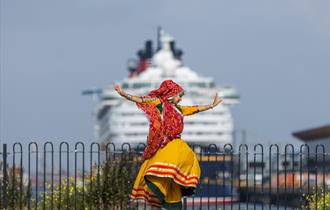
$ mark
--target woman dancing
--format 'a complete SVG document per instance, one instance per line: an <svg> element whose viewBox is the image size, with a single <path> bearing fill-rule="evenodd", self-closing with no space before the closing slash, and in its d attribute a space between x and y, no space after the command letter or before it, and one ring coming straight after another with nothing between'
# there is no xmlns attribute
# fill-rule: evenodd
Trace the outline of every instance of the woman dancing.
<svg viewBox="0 0 330 210"><path fill-rule="evenodd" d="M170 210L182 209L182 205L181 200L183 196L190 196L194 194L194 191L199 181L200 173L200 167L196 155L187 144L180 138L183 130L183 117L213 108L221 102L221 100L216 93L212 104L208 105L182 106L178 104L184 94L182 87L171 80L166 80L161 83L159 88L150 92L147 96L133 96L123 91L119 85L115 85L115 90L123 97L131 101L136 103L138 107L144 111L149 121L149 133L147 139L147 145L144 151L142 159L143 163L136 178L131 194L131 199L144 199L156 210L163 208Z"/></svg>

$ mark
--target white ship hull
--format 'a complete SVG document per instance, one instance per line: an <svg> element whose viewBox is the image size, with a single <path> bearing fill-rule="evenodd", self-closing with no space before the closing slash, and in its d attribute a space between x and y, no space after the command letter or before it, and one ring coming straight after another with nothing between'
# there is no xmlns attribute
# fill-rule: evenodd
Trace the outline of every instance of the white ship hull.
<svg viewBox="0 0 330 210"><path fill-rule="evenodd" d="M158 88L160 83L166 79L171 79L180 84L185 89L185 94L180 104L184 105L207 104L211 103L216 92L224 99L222 103L214 109L184 118L185 126L181 138L189 143L204 145L214 144L221 146L227 143L232 143L234 126L232 115L230 111L230 106L239 103L239 98L234 88L230 87L216 87L212 78L206 78L199 75L188 67L184 66L182 62L174 57L172 52L169 48L169 42L173 40L170 36L162 34L162 47L158 52L154 54L150 60L151 64L147 69L135 77L127 78L120 82L123 88L129 93L139 95L145 95L153 89ZM122 98L114 91L112 85L103 89L96 112L96 121L95 131L97 141L104 143L111 142L119 146L124 143L129 143L133 146L146 142L147 133L149 128L147 119L142 111L138 109L135 104Z"/></svg>

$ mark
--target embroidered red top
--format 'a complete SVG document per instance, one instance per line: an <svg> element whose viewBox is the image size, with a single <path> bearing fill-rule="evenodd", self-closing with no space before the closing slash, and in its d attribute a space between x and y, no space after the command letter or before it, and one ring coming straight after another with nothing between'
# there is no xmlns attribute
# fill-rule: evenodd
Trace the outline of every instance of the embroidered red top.
<svg viewBox="0 0 330 210"><path fill-rule="evenodd" d="M183 116L192 114L198 112L197 106L186 106L174 105L168 101L169 98L180 94L184 91L181 86L171 80L166 80L161 83L160 88L152 91L146 96L144 96L144 103L137 103L137 106L144 111L149 121L149 133L147 139L147 145L144 151L143 158L144 160L152 157L156 153L158 149L164 147L167 143L176 138L180 138L182 132L184 127L183 120Z"/></svg>

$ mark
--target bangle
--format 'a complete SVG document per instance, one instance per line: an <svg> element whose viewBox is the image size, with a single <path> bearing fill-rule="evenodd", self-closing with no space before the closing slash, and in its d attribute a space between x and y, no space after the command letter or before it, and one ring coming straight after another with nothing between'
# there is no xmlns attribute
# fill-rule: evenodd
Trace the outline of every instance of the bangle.
<svg viewBox="0 0 330 210"><path fill-rule="evenodd" d="M127 93L127 98L130 99L132 99L132 95L128 94Z"/></svg>

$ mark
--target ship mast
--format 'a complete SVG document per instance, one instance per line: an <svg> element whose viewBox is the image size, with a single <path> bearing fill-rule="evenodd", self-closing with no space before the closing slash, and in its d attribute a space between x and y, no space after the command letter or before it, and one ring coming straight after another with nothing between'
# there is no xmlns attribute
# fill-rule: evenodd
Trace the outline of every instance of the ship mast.
<svg viewBox="0 0 330 210"><path fill-rule="evenodd" d="M160 40L162 28L159 26L157 28L157 51L156 49L157 53L161 48L161 40Z"/></svg>

